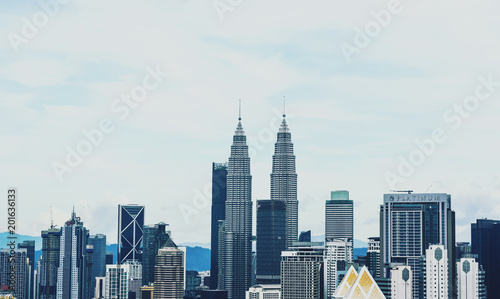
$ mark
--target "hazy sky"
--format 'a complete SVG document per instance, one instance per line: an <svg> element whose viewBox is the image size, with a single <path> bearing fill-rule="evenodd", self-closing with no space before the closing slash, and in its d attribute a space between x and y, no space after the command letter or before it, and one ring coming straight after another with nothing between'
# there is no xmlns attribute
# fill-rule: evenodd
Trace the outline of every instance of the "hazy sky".
<svg viewBox="0 0 500 299"><path fill-rule="evenodd" d="M282 98L286 95L288 120L297 160L299 212L299 230L311 229L314 236L324 234L324 202L333 190L348 190L355 203L355 238L363 240L378 235L378 209L384 194L393 188L418 192L450 193L457 218L457 242L470 240L470 223L479 217L500 218L499 138L500 134L500 4L496 1L246 1L242 0L198 1L121 1L44 0L44 6L35 1L0 1L0 188L18 187L18 233L36 235L50 225L50 206L53 206L54 222L60 226L70 217L72 206L92 233L107 233L109 243L117 240L117 204L136 203L146 205L146 223L168 222L176 242L210 242L210 204L211 162L227 162L238 115L238 99L242 99L242 121L252 151L253 201L269 198L271 164L275 139L282 112ZM80 161L72 151L86 154ZM1 222L0 231L6 231L6 223ZM421 151L415 140L424 144Z"/></svg>

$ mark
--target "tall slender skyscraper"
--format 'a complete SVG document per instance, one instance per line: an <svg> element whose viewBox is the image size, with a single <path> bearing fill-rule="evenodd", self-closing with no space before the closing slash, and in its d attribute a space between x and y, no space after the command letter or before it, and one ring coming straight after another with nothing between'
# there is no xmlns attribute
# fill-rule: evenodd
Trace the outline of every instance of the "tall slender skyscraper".
<svg viewBox="0 0 500 299"><path fill-rule="evenodd" d="M251 285L252 277L252 211L251 188L250 159L247 146L245 133L241 124L241 112L233 140L229 159L227 181L227 196L225 208L225 226L224 241L225 245L224 264L224 286L228 293L228 299L240 299L245 297L245 293Z"/></svg>
<svg viewBox="0 0 500 299"><path fill-rule="evenodd" d="M118 208L118 257L117 262L121 264L127 260L136 260L142 263L142 244L144 220L144 213L145 207L138 205L119 205Z"/></svg>
<svg viewBox="0 0 500 299"><path fill-rule="evenodd" d="M59 258L61 230L60 228L56 228L52 225L50 229L41 232L42 240L42 258L38 261L37 277L38 286L37 297L39 299L55 299L57 290L57 273L59 265Z"/></svg>
<svg viewBox="0 0 500 299"><path fill-rule="evenodd" d="M228 171L228 167L227 163L213 163L212 174L212 198L211 231L211 258L210 281L210 289L217 289L218 282L219 256L219 221L225 221L225 204L227 195L226 180Z"/></svg>
<svg viewBox="0 0 500 299"><path fill-rule="evenodd" d="M73 211L69 220L65 224L61 231L60 244L59 265L57 277L57 299L63 299L67 298L78 299L86 299L94 293L89 294L90 282L88 279L92 270L91 263L88 259L87 248L89 233L80 220Z"/></svg>
<svg viewBox="0 0 500 299"><path fill-rule="evenodd" d="M298 211L297 188L297 178L295 158L293 150L293 144L291 140L291 134L286 121L286 114L284 113L282 122L277 135L277 141L275 144L275 152L273 156L271 179L271 200L275 200L284 201L286 208L286 244L287 248L292 246L293 242L296 242L298 237Z"/></svg>
<svg viewBox="0 0 500 299"><path fill-rule="evenodd" d="M96 277L104 277L106 274L106 235L100 234L95 235L91 235L89 238L89 245L93 245L92 264L92 268L91 279L90 283L92 292L94 292L96 284Z"/></svg>

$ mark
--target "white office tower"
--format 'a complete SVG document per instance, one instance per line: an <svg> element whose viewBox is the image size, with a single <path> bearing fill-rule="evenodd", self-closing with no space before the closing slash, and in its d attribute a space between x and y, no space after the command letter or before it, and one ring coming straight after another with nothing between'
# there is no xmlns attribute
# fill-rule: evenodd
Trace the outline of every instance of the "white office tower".
<svg viewBox="0 0 500 299"><path fill-rule="evenodd" d="M412 299L412 272L411 267L407 266L397 266L391 269L391 298Z"/></svg>
<svg viewBox="0 0 500 299"><path fill-rule="evenodd" d="M256 285L251 287L246 293L246 299L281 299L281 285L277 284L274 284L270 285Z"/></svg>
<svg viewBox="0 0 500 299"><path fill-rule="evenodd" d="M448 253L443 245L430 245L426 252L426 289L427 299L448 299Z"/></svg>
<svg viewBox="0 0 500 299"><path fill-rule="evenodd" d="M135 291L131 289L131 283L139 279L142 281L142 266L139 262L135 261L128 261L121 265L106 265L105 293L104 299L127 299L129 295L129 291ZM137 296L140 295L136 293Z"/></svg>
<svg viewBox="0 0 500 299"><path fill-rule="evenodd" d="M484 291L484 273L481 269L478 262L476 262L474 258L461 258L457 263L457 271L458 295L458 299L464 299L475 298L482 299L487 297Z"/></svg>
<svg viewBox="0 0 500 299"><path fill-rule="evenodd" d="M293 247L288 251L283 251L281 255L281 291L282 299L323 299L323 281L321 278L323 270L324 256L324 247L320 246L310 247Z"/></svg>
<svg viewBox="0 0 500 299"><path fill-rule="evenodd" d="M347 238L342 238L340 239L327 240L326 244L325 253L325 260L324 258L326 272L325 279L325 283L327 290L327 298L329 299L334 298L333 295L335 292L337 286L340 282L338 278L338 269L339 263L352 264L353 260L353 247L352 242Z"/></svg>

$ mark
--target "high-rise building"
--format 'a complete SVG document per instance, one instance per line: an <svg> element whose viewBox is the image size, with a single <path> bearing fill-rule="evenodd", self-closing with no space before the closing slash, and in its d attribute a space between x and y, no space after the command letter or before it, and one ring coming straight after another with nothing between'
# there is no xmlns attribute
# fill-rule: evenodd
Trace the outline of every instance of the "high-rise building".
<svg viewBox="0 0 500 299"><path fill-rule="evenodd" d="M280 284L281 258L281 252L286 250L286 207L284 201L272 200L257 200L257 255L256 276L257 284Z"/></svg>
<svg viewBox="0 0 500 299"><path fill-rule="evenodd" d="M28 297L26 298L34 298L35 285L34 281L35 263L35 241L33 240L26 240L18 244L18 248L21 249L26 249L27 256L28 260L28 272L29 280L26 284L26 293Z"/></svg>
<svg viewBox="0 0 500 299"><path fill-rule="evenodd" d="M228 166L227 185L227 196L225 208L225 222L224 245L225 250L224 259L224 287L228 292L228 299L239 299L244 298L246 290L251 286L252 278L252 205L251 194L252 178L250 172L250 159L247 146L245 133L241 124L241 116L239 120L232 143Z"/></svg>
<svg viewBox="0 0 500 299"><path fill-rule="evenodd" d="M293 150L293 144L291 140L291 134L286 121L286 114L284 113L282 122L277 135L277 140L275 144L275 151L273 157L271 180L271 200L275 200L284 201L286 208L286 244L287 248L297 241L298 235L298 211L297 188L297 178L295 158Z"/></svg>
<svg viewBox="0 0 500 299"><path fill-rule="evenodd" d="M306 298L315 299L319 299L324 298L324 247L320 246L306 246L302 247L292 247L282 253L281 274L281 299L302 299Z"/></svg>
<svg viewBox="0 0 500 299"><path fill-rule="evenodd" d="M156 263L159 248L160 249L167 245L168 241L173 243L167 247L175 247L175 245L170 238L170 232L166 230L168 224L161 222L154 225L144 226L143 234L142 277L142 281L143 285L148 285L154 282L154 267Z"/></svg>
<svg viewBox="0 0 500 299"><path fill-rule="evenodd" d="M131 260L117 265L106 265L105 295L105 299L127 299L131 297L138 298L140 297L140 290L142 278L142 266L140 262Z"/></svg>
<svg viewBox="0 0 500 299"><path fill-rule="evenodd" d="M486 292L484 282L484 272L478 262L476 262L474 258L462 258L457 262L458 288L458 299L466 299L470 298L485 299L486 297Z"/></svg>
<svg viewBox="0 0 500 299"><path fill-rule="evenodd" d="M461 259L462 258L477 258L477 255L472 254L471 247L469 242L457 242L456 245L456 259L457 261Z"/></svg>
<svg viewBox="0 0 500 299"><path fill-rule="evenodd" d="M89 245L93 246L92 262L91 283L91 288L94 292L96 285L96 277L104 277L106 274L106 236L102 234L97 234L95 235L90 235L88 241Z"/></svg>
<svg viewBox="0 0 500 299"><path fill-rule="evenodd" d="M246 292L246 296L245 299L281 299L281 285L279 284L271 284L263 285L265 284L261 285L257 285L253 286Z"/></svg>
<svg viewBox="0 0 500 299"><path fill-rule="evenodd" d="M326 200L325 215L325 239L331 239L348 238L354 241L353 230L354 232L353 219L353 201L349 199L349 191L331 191L331 200Z"/></svg>
<svg viewBox="0 0 500 299"><path fill-rule="evenodd" d="M106 278L105 276L103 277L96 277L95 280L95 285L96 285L93 299L104 299L105 297L106 286L105 284Z"/></svg>
<svg viewBox="0 0 500 299"><path fill-rule="evenodd" d="M448 299L449 293L448 282L449 284L448 276L449 272L448 269L448 256L447 251L443 245L430 245L426 252L426 299Z"/></svg>
<svg viewBox="0 0 500 299"><path fill-rule="evenodd" d="M92 296L94 292L91 289L91 282L88 280L92 272L92 267L91 252L91 248L87 248L89 235L88 231L83 225L83 223L73 210L70 218L61 229L59 260L59 265L57 275L57 299L69 298L76 299L84 299Z"/></svg>
<svg viewBox="0 0 500 299"><path fill-rule="evenodd" d="M327 297L328 299L333 298L336 288L340 282L337 271L340 265L353 264L353 244L351 240L347 238L339 239L327 240L325 250L324 262L325 266L326 274L326 283Z"/></svg>
<svg viewBox="0 0 500 299"><path fill-rule="evenodd" d="M37 282L38 286L37 295L37 299L55 299L57 292L57 274L59 266L60 245L61 229L51 226L51 228L41 232L42 242L42 256L38 263L37 272Z"/></svg>
<svg viewBox="0 0 500 299"><path fill-rule="evenodd" d="M213 163L212 172L212 199L211 222L211 250L210 289L217 289L218 284L219 254L219 221L225 220L225 204L227 196L226 180L228 171L228 163Z"/></svg>
<svg viewBox="0 0 500 299"><path fill-rule="evenodd" d="M396 266L390 270L391 272L391 298L412 299L412 274L411 267L407 266Z"/></svg>
<svg viewBox="0 0 500 299"><path fill-rule="evenodd" d="M311 230L307 230L309 231L302 231L299 236L298 242L311 242Z"/></svg>
<svg viewBox="0 0 500 299"><path fill-rule="evenodd" d="M378 237L370 237L368 242L367 259L367 267L373 277L380 277L381 275L381 270L380 247L380 238Z"/></svg>
<svg viewBox="0 0 500 299"><path fill-rule="evenodd" d="M117 262L122 263L128 260L136 260L142 263L142 245L145 207L143 206L132 204L134 205L118 205L118 242L117 246L118 250L118 257Z"/></svg>
<svg viewBox="0 0 500 299"><path fill-rule="evenodd" d="M451 196L443 193L405 194L400 193L396 194L385 194L383 204L380 208L380 246L382 267L390 270L390 264L406 265L411 267L413 275L413 298L421 298L421 284L421 267L420 257L426 254L426 249L431 245L443 245L447 252L448 268L450 272L447 276L449 280L446 285L450 288L447 293L456 295L456 285L455 242L455 213L451 209ZM388 270L383 270L383 274L386 278Z"/></svg>
<svg viewBox="0 0 500 299"><path fill-rule="evenodd" d="M114 264L113 257L114 259L114 255L113 252L108 252L107 250L106 255L106 265L109 265Z"/></svg>
<svg viewBox="0 0 500 299"><path fill-rule="evenodd" d="M154 298L171 299L182 299L184 295L184 281L185 273L184 262L185 256L183 251L174 247L166 247L159 250L157 261L157 265L155 267L154 294Z"/></svg>
<svg viewBox="0 0 500 299"><path fill-rule="evenodd" d="M12 250L16 253L11 254L11 248L2 248L0 251L0 286L4 285L11 288L16 299L27 299L31 298L29 292L29 268L27 254L27 249L22 249Z"/></svg>
<svg viewBox="0 0 500 299"><path fill-rule="evenodd" d="M476 223L471 223L471 236L472 254L478 254L478 263L483 266L485 272L485 282L488 298L500 298L500 285L498 282L500 279L500 220L481 219L477 219Z"/></svg>

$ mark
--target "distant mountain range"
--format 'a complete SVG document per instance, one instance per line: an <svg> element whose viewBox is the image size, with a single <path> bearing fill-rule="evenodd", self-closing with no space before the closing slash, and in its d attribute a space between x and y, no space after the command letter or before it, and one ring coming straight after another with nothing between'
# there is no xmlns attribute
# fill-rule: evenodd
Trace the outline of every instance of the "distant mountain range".
<svg viewBox="0 0 500 299"><path fill-rule="evenodd" d="M187 248L186 265L186 269L200 272L210 270L210 257L211 253L210 249L204 246L210 247L210 243L187 242L179 245ZM35 240L35 264L41 258L42 238L40 237L36 237L24 235L16 235L17 237L16 243L19 244L26 240ZM354 257L362 255L366 255L367 249L367 243L359 240L354 240ZM0 233L0 248L6 248L10 240L7 238L10 236L8 232ZM106 246L106 251L113 252L114 259L112 263L116 263L117 251L117 244L110 244ZM324 235L319 236L313 236L311 241L324 241Z"/></svg>

